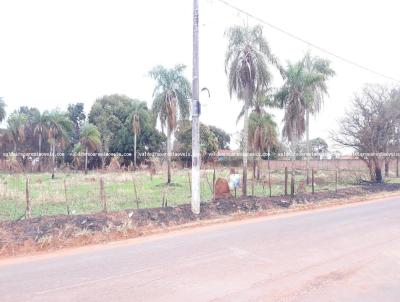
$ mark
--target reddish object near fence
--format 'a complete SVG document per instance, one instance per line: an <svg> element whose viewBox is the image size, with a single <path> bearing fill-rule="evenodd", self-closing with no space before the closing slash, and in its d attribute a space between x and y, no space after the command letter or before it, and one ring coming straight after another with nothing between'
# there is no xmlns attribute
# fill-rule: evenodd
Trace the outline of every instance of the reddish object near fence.
<svg viewBox="0 0 400 302"><path fill-rule="evenodd" d="M230 192L229 185L227 180L223 178L219 178L216 180L215 187L215 193L214 195L215 199L226 198L232 197L231 193Z"/></svg>

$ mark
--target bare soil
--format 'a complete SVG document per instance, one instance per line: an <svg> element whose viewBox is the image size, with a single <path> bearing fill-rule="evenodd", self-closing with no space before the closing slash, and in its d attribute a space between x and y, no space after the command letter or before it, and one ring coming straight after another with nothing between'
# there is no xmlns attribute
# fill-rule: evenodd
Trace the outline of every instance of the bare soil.
<svg viewBox="0 0 400 302"><path fill-rule="evenodd" d="M324 192L299 194L292 198L288 196L268 197L246 197L223 199L201 204L201 213L198 217L191 212L190 204L180 205L181 206L147 209L135 209L116 212L69 216L63 215L38 217L25 220L0 222L0 257L12 256L37 252L98 243L142 236L151 232L167 230L174 226L186 225L192 223L233 216L260 213L267 214L280 209L291 208L300 204L317 206L327 200L336 200L357 197L362 197L377 193L392 192L400 191L400 184L366 184L358 186L339 190L335 192Z"/></svg>

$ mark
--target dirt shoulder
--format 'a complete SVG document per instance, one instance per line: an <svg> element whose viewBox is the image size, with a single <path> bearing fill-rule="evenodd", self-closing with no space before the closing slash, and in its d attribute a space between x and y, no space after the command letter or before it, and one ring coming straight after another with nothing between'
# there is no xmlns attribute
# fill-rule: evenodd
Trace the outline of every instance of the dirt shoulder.
<svg viewBox="0 0 400 302"><path fill-rule="evenodd" d="M39 217L27 220L0 222L0 258L6 257L87 245L138 237L151 234L201 225L242 219L248 217L274 215L279 213L304 210L363 201L386 196L400 195L400 184L372 184L342 189L337 192L319 192L315 194L306 194L298 195L293 198L289 196L267 197L255 197L223 199L201 204L201 214L197 216L193 215L189 204L172 207L148 209L128 210L118 212L68 216L64 215Z"/></svg>

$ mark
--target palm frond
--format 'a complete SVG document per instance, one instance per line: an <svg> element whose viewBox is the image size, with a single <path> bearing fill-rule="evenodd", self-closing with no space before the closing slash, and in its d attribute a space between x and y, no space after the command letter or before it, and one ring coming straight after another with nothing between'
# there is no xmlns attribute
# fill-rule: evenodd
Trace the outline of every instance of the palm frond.
<svg viewBox="0 0 400 302"><path fill-rule="evenodd" d="M178 118L181 119L185 119L189 116L190 110L191 86L188 80L184 77L183 73L186 67L185 65L179 64L170 69L168 69L162 66L157 66L151 70L149 74L155 81L154 100L153 98L152 110L155 123L158 118L161 124L162 131L166 125L172 132L176 127Z"/></svg>
<svg viewBox="0 0 400 302"><path fill-rule="evenodd" d="M80 144L84 146L86 148L90 150L94 150L100 146L101 144L100 133L95 125L89 123L85 123L82 128L81 133L80 140Z"/></svg>

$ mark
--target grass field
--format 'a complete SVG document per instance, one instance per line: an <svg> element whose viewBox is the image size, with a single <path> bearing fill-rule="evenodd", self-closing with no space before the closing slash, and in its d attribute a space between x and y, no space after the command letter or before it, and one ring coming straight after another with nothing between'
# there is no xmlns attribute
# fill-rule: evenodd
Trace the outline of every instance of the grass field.
<svg viewBox="0 0 400 302"><path fill-rule="evenodd" d="M187 169L173 171L172 184L167 187L165 174L160 172L152 177L147 171L108 173L97 173L93 172L86 175L82 173L58 173L54 180L49 173L33 174L0 174L0 220L13 220L21 217L25 214L26 200L25 186L27 177L29 179L29 193L32 204L32 216L67 214L88 214L102 211L102 206L100 200L100 177L104 180L105 193L108 211L114 211L132 208L147 208L160 207L164 196L168 201L168 205L172 206L190 202L191 193L189 183L189 175L191 170ZM315 190L336 190L335 171L320 171L316 174L315 183ZM208 201L212 199L212 192L213 170L202 170L201 175L201 201ZM254 183L254 188L250 173L248 188L249 195L254 191L254 196L269 196L268 175L263 175L262 180ZM284 171L271 171L271 196L283 195L284 189ZM341 172L337 188L345 187L353 184L358 172ZM221 177L228 178L229 170L220 168L216 172L216 178ZM296 191L299 183L305 178L304 171L296 171ZM306 191L311 192L311 186L306 186ZM361 171L358 175L366 173ZM236 193L240 195L240 190Z"/></svg>

